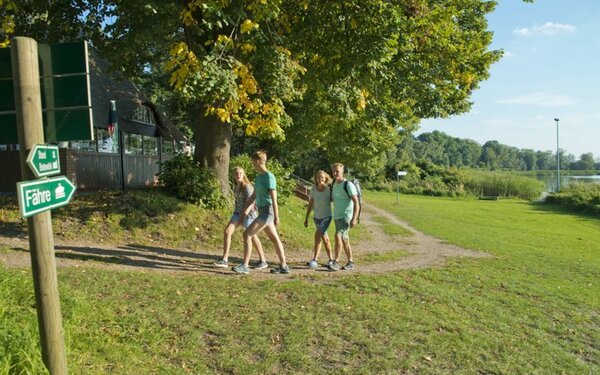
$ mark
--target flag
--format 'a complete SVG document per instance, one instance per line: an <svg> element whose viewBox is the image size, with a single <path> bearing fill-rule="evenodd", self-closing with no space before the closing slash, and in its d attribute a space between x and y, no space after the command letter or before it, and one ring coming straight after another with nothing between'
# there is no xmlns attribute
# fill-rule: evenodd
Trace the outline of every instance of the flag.
<svg viewBox="0 0 600 375"><path fill-rule="evenodd" d="M107 128L108 135L112 138L116 132L117 130L117 118L116 107L116 103L113 99L110 102L109 114Z"/></svg>

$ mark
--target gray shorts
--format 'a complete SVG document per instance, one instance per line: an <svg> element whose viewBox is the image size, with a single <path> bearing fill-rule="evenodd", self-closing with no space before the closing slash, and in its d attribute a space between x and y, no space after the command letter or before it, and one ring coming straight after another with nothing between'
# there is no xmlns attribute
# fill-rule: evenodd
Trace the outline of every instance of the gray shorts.
<svg viewBox="0 0 600 375"><path fill-rule="evenodd" d="M335 219L336 235L340 235L344 241L349 239L350 222L351 221L346 218L341 218L343 219Z"/></svg>
<svg viewBox="0 0 600 375"><path fill-rule="evenodd" d="M274 223L274 215L273 206L271 205L270 205L262 207L258 207L258 215L256 219L257 220L259 220L265 224L269 225Z"/></svg>
<svg viewBox="0 0 600 375"><path fill-rule="evenodd" d="M314 222L317 230L322 234L320 235L325 235L327 232L328 228L331 224L332 218L331 216L320 219L314 218Z"/></svg>

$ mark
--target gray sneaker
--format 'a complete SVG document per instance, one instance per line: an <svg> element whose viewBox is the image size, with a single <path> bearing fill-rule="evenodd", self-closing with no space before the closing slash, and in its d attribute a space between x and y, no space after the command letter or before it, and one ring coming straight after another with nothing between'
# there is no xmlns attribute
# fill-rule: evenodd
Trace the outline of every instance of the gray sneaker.
<svg viewBox="0 0 600 375"><path fill-rule="evenodd" d="M239 265L232 267L232 270L237 273L245 274L249 274L249 270L248 267L243 264L239 264Z"/></svg>
<svg viewBox="0 0 600 375"><path fill-rule="evenodd" d="M329 267L334 261L330 259L327 263L323 265L323 267L328 268L329 268Z"/></svg>
<svg viewBox="0 0 600 375"><path fill-rule="evenodd" d="M334 261L332 261L327 267L329 270L334 271L339 271L340 267L338 262Z"/></svg>
<svg viewBox="0 0 600 375"><path fill-rule="evenodd" d="M284 267L280 266L272 269L271 268L270 273L277 274L288 274L289 272L289 268L287 265Z"/></svg>
<svg viewBox="0 0 600 375"><path fill-rule="evenodd" d="M318 268L319 265L318 262L314 259L312 260L308 262L307 261L307 266L312 269L314 269Z"/></svg>
<svg viewBox="0 0 600 375"><path fill-rule="evenodd" d="M223 259L219 260L218 260L214 262L213 261L213 265L217 267L226 268L228 267L228 261Z"/></svg>
<svg viewBox="0 0 600 375"><path fill-rule="evenodd" d="M261 260L257 261L255 265L254 266L255 269L263 269L268 267L268 263L265 261L259 261Z"/></svg>
<svg viewBox="0 0 600 375"><path fill-rule="evenodd" d="M350 270L354 269L355 265L354 267L354 263L353 261L349 261L346 265L341 268L344 270Z"/></svg>

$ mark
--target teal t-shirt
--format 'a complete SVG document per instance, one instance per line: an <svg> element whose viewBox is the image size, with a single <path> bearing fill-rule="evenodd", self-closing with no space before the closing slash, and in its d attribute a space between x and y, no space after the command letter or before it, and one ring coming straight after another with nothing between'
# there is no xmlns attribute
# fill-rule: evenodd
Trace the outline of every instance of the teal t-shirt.
<svg viewBox="0 0 600 375"><path fill-rule="evenodd" d="M260 174L256 177L255 182L256 203L257 207L265 207L273 204L271 197L268 190L276 190L276 178L272 173L267 171L266 173Z"/></svg>
<svg viewBox="0 0 600 375"><path fill-rule="evenodd" d="M347 220L351 220L353 215L354 203L346 191L344 186L347 180L345 180L340 183L334 182L332 190L332 193L334 205L333 219L341 219L346 218ZM348 181L348 190L351 196L357 195L357 190L353 183Z"/></svg>

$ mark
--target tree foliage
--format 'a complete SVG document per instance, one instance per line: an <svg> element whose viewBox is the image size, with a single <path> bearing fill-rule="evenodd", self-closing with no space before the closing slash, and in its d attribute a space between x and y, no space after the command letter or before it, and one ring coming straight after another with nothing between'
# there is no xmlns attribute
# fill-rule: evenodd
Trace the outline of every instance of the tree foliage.
<svg viewBox="0 0 600 375"><path fill-rule="evenodd" d="M499 59L501 52L488 50L493 34L487 30L486 15L493 11L496 2L484 0L356 0L334 1L308 0L183 0L179 2L111 0L25 0L14 4L15 32L47 42L82 37L89 38L113 64L119 73L128 78L168 73L168 83L191 112L197 145L195 158L204 166L216 171L223 190L227 188L227 170L232 133L239 131L246 136L277 140L274 149L292 163L303 161L309 153L322 153L330 162L339 161L370 176L380 170L399 141L417 127L420 119L461 114L471 109L470 95L487 76L490 65Z"/></svg>
<svg viewBox="0 0 600 375"><path fill-rule="evenodd" d="M486 29L485 15L493 10L495 3L484 1L391 1L377 0L331 1L306 0L288 3L281 22L282 27L289 29L290 48L306 68L306 74L302 77L306 88L302 101L295 103L291 110L294 122L285 145L287 149L297 152L297 159L301 160L310 152L323 152L332 160L340 161L361 170L366 174L372 174L386 162L386 151L392 151L400 139L399 135L409 133L416 128L420 119L431 117L444 117L465 112L470 108L469 95L488 74L488 67L501 56L499 51L488 51L492 36Z"/></svg>
<svg viewBox="0 0 600 375"><path fill-rule="evenodd" d="M401 157L389 157L395 162L388 164L395 166L387 171L388 178L395 178L395 173L400 166L423 161L444 167L455 167L480 168L492 170L549 170L556 169L557 155L551 151L536 151L529 149L522 149L502 144L495 140L489 141L482 145L472 140L453 137L439 131L434 131L430 133L423 133L416 137L398 144L396 155L405 155ZM565 154L564 150L560 150L561 169L582 170L593 170L595 166L593 153L582 154L579 160L575 161L575 155Z"/></svg>

